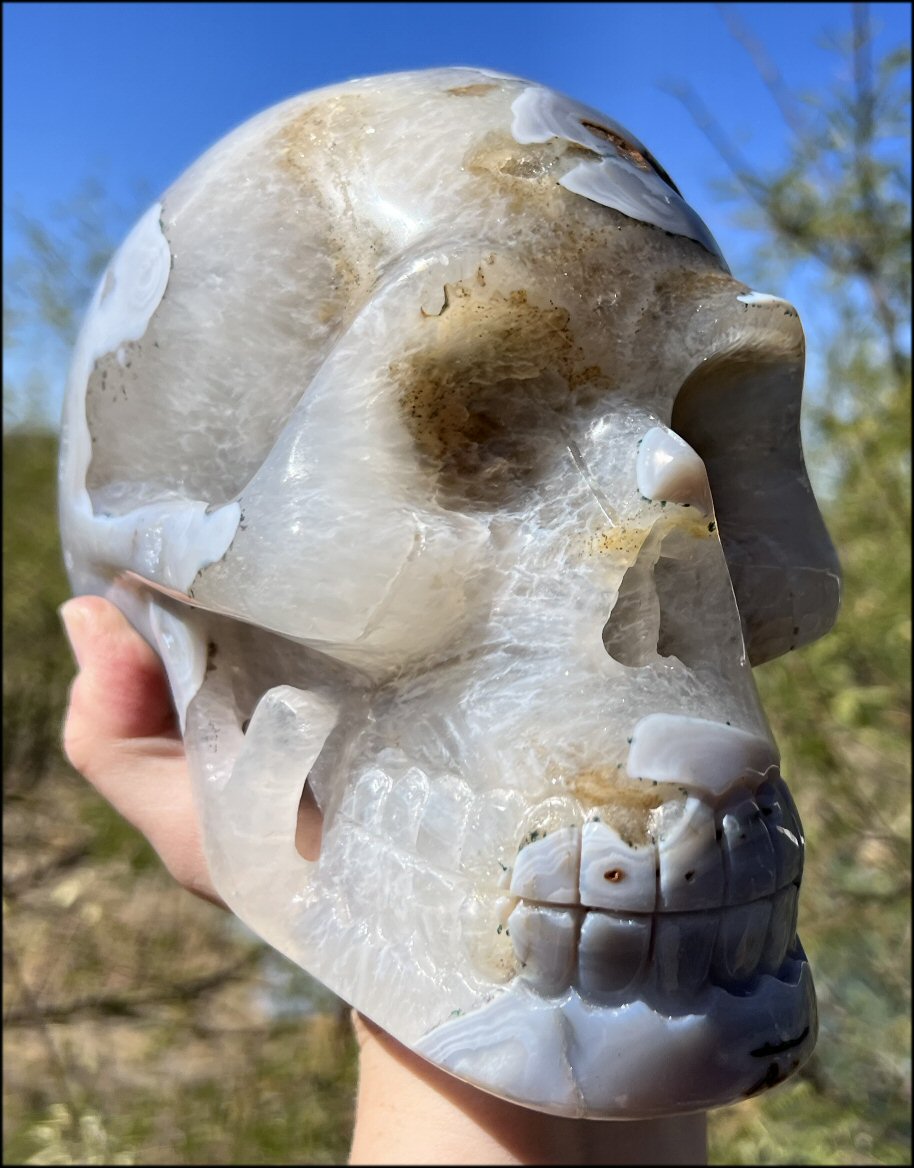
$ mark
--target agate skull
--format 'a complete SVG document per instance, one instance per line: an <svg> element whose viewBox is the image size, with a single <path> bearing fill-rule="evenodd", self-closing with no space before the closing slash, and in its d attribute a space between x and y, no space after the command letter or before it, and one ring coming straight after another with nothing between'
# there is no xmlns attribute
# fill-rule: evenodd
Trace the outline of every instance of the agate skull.
<svg viewBox="0 0 914 1168"><path fill-rule="evenodd" d="M606 116L539 85L482 70L446 69L363 79L296 97L251 120L208 151L137 224L104 274L76 345L65 408L61 478L62 537L73 590L109 596L163 657L189 755L213 881L228 904L258 934L420 1055L489 1093L551 1113L598 1118L646 1117L715 1107L779 1082L808 1057L817 1035L813 981L795 930L804 837L754 685L750 667L815 639L832 625L838 601L838 568L805 474L798 429L805 345L796 310L733 279L711 234L643 144Z"/></svg>

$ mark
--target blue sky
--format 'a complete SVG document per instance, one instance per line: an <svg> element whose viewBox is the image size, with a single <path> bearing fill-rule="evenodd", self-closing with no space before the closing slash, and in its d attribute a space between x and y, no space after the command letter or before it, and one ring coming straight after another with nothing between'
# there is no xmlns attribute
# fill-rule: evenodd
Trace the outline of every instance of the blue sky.
<svg viewBox="0 0 914 1168"><path fill-rule="evenodd" d="M820 92L833 84L837 58L820 46L824 34L850 31L851 5L847 3L407 3L6 3L3 7L3 203L41 219L92 176L101 177L114 201L136 216L145 208L136 191L145 186L147 202L166 188L200 152L248 116L297 92L360 75L449 64L481 65L541 81L603 110L642 139L710 226L737 276L749 243L710 184L727 170L692 118L666 87L687 81L761 170L784 158L786 128L746 49L731 36L722 8L738 18L767 51L790 88ZM910 6L906 3L871 4L877 54L910 39ZM806 321L815 328L816 307L804 305L802 274L793 287L769 289L793 297ZM16 364L51 360L37 351L17 354ZM7 252L15 255L17 240L3 219ZM59 381L56 365L46 375Z"/></svg>

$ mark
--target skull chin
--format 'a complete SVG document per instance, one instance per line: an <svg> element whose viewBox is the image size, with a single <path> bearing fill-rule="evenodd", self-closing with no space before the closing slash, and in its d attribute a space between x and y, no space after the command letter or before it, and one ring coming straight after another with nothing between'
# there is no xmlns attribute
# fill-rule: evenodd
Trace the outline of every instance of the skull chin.
<svg viewBox="0 0 914 1168"><path fill-rule="evenodd" d="M605 1119L643 1117L703 1110L746 1097L783 1080L807 1059L815 1043L817 1025L815 999L806 956L797 944L776 975L760 976L740 994L713 987L681 1004L680 1011L656 1006L637 994L618 1005L596 1003L576 986L553 998L544 998L524 984L494 999L476 1013L448 1021L416 1044L417 1051L464 1079L510 1100L556 1114Z"/></svg>

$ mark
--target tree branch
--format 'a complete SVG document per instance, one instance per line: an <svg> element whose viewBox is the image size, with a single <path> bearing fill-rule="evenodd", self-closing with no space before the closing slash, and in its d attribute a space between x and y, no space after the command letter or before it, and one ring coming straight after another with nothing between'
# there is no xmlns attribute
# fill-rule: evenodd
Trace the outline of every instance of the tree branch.
<svg viewBox="0 0 914 1168"><path fill-rule="evenodd" d="M239 977L261 957L260 949L253 949L232 964L207 974L168 986L153 987L144 993L90 995L60 1003L42 1003L34 1001L22 1008L11 1008L5 1012L4 1023L9 1026L45 1025L50 1022L68 1022L79 1016L110 1018L135 1017L143 1014L144 1008L195 999L220 988Z"/></svg>
<svg viewBox="0 0 914 1168"><path fill-rule="evenodd" d="M804 135L806 128L796 114L797 105L795 99L786 86L778 68L760 41L754 37L749 29L734 10L732 4L716 3L715 7L726 24L731 36L742 45L752 60L756 70L775 103L786 125L797 136Z"/></svg>

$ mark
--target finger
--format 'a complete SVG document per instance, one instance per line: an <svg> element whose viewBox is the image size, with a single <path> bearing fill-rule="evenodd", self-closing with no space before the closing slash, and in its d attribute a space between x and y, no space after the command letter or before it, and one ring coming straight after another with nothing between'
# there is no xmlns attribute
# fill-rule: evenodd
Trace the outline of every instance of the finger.
<svg viewBox="0 0 914 1168"><path fill-rule="evenodd" d="M132 739L177 734L174 711L166 677L160 659L114 605L97 595L74 598L61 606L60 614L80 671L70 702L78 716L84 708L92 712L94 734L101 739Z"/></svg>
<svg viewBox="0 0 914 1168"><path fill-rule="evenodd" d="M148 838L174 877L187 889L222 905L210 879L202 845L201 832L183 746L176 724L167 681L159 658L114 606L100 597L80 597L62 605L61 616L80 669L72 688L64 733L64 750L71 764L135 827Z"/></svg>

